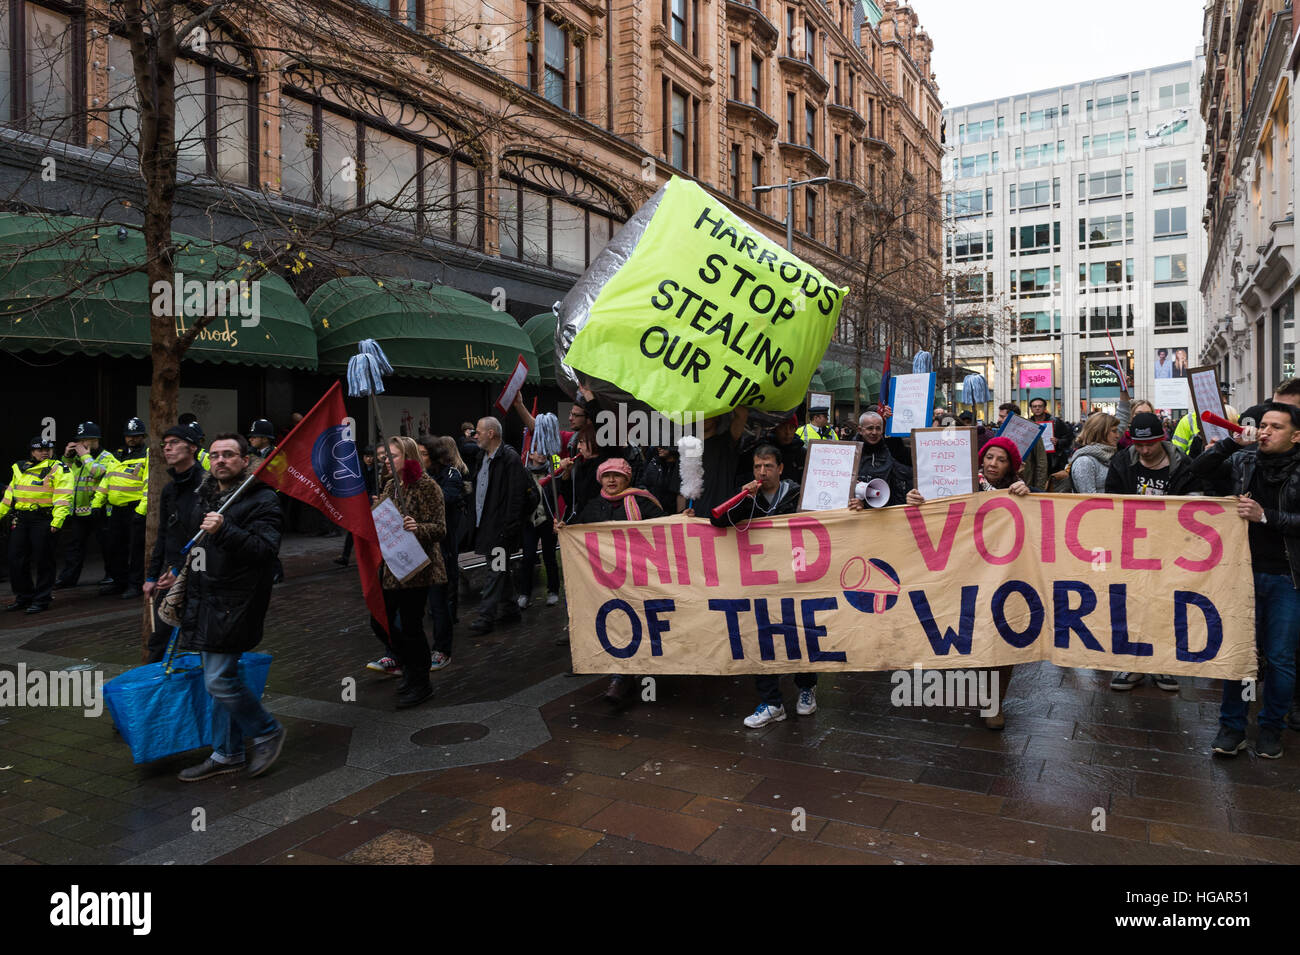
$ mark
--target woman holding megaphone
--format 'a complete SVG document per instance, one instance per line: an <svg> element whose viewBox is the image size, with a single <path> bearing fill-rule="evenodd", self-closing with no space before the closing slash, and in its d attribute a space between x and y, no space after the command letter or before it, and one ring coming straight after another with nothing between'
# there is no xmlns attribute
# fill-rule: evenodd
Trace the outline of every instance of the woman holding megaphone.
<svg viewBox="0 0 1300 955"><path fill-rule="evenodd" d="M1027 496L1031 493L1027 484L1016 477L1022 464L1020 452L1014 442L1004 437L991 438L981 449L979 456L980 467L979 476L980 491L1008 490L1015 496ZM986 671L998 674L999 707L995 714L983 717L984 725L991 730L1000 731L1006 726L1001 704L1007 693L1014 667L1007 665ZM925 503L925 499L917 489L908 490L906 501L908 505L920 505Z"/></svg>

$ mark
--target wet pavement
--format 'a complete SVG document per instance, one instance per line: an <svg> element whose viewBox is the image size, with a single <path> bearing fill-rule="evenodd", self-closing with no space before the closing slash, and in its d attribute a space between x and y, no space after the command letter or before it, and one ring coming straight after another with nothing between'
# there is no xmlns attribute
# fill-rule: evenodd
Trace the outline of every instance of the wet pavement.
<svg viewBox="0 0 1300 955"><path fill-rule="evenodd" d="M1212 759L1208 749L1217 729L1218 687L1209 681L1184 679L1177 694L1146 686L1122 694L1108 690L1110 674L1037 664L1017 668L1006 703L1006 731L990 733L972 710L892 707L888 673L823 674L814 716L795 716L793 684L783 680L788 720L753 731L740 723L757 702L750 678L662 677L641 689L636 704L615 713L602 701L605 680L568 676L563 605L545 608L541 585L523 621L476 639L467 633L473 604L463 604L452 665L434 675L433 703L399 713L392 708L396 680L364 668L381 650L369 627L354 567L336 567L339 538L289 538L283 553L288 580L276 589L261 651L274 655L265 702L289 730L281 761L259 780L233 775L183 785L175 772L202 758L202 751L136 767L106 713L94 719L73 708L0 707L0 862L7 863L860 863L1187 863L1300 862L1300 734L1286 733L1282 760ZM0 670L96 666L109 678L140 660L140 605L99 597L85 585L58 593L51 612L0 616Z"/></svg>

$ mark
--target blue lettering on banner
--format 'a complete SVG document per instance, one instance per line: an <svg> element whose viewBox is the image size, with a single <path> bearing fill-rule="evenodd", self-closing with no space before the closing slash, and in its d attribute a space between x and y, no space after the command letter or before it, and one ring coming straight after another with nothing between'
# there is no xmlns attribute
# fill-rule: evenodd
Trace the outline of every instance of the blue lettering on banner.
<svg viewBox="0 0 1300 955"><path fill-rule="evenodd" d="M749 599L710 599L707 604L710 610L724 612L726 616L727 630L733 660L744 660L744 655L739 626L739 613L748 611L751 605Z"/></svg>
<svg viewBox="0 0 1300 955"><path fill-rule="evenodd" d="M786 657L789 661L802 659L799 642L798 628L793 598L782 598L780 602L781 608L781 622L774 624L770 621L766 601L761 599L755 602L754 611L757 625L760 659L770 661L775 659L773 640L774 635L779 634L784 637L786 648Z"/></svg>
<svg viewBox="0 0 1300 955"><path fill-rule="evenodd" d="M1097 599L1092 588L1080 581L1058 581L1053 583L1053 604L1055 647L1069 649L1069 635L1072 630L1087 649L1104 652L1102 647L1082 619L1096 609ZM1081 598L1080 607L1070 608L1070 593L1078 594Z"/></svg>
<svg viewBox="0 0 1300 955"><path fill-rule="evenodd" d="M801 600L801 611L807 645L809 662L846 662L846 652L831 652L820 650L819 638L826 635L827 628L816 624L815 613L819 611L828 611L837 609L837 600L831 597Z"/></svg>
<svg viewBox="0 0 1300 955"><path fill-rule="evenodd" d="M671 628L668 622L660 619L659 614L675 611L675 601L671 599L646 600L643 605L646 617L652 656L662 656L662 644L661 637L663 633L668 632Z"/></svg>
<svg viewBox="0 0 1300 955"><path fill-rule="evenodd" d="M1174 591L1174 623L1176 658L1180 661L1200 663L1213 659L1218 653L1221 647L1223 638L1223 629L1220 615L1211 601L1200 593L1184 591ZM1193 653L1189 648L1188 617L1187 609L1189 604L1199 608L1206 619L1207 639L1205 648Z"/></svg>
<svg viewBox="0 0 1300 955"><path fill-rule="evenodd" d="M1110 584L1110 609L1112 636L1112 653L1117 654L1126 654L1138 657L1153 657L1153 645L1129 640L1126 607L1126 584Z"/></svg>
<svg viewBox="0 0 1300 955"><path fill-rule="evenodd" d="M971 649L976 600L978 595L978 585L962 587L959 627L956 635L950 627L940 634L927 598L924 591L909 591L908 595L918 619L925 631L934 653L945 657L953 646L960 655L970 655Z"/></svg>
<svg viewBox="0 0 1300 955"><path fill-rule="evenodd" d="M595 629L598 640L607 653L619 659L627 659L633 656L639 647L642 637L642 626L638 616L629 603L620 599L613 599L602 605L596 617ZM623 611L631 621L632 635L630 643L625 648L616 648L608 640L606 621L608 614L615 610Z"/></svg>
<svg viewBox="0 0 1300 955"><path fill-rule="evenodd" d="M994 592L991 609L995 627L1003 640L1012 647L1024 649L1032 644L1039 638L1045 618L1045 608L1037 591L1024 581L1011 580L1004 583ZM1029 610L1030 617L1028 625L1024 631L1016 631L1007 619L1005 609L1006 600L1014 593L1018 594L1023 598Z"/></svg>

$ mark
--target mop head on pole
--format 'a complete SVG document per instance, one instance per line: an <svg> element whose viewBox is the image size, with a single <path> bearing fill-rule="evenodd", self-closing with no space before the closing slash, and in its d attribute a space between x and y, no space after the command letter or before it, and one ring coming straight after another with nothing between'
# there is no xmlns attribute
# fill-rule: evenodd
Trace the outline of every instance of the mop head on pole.
<svg viewBox="0 0 1300 955"><path fill-rule="evenodd" d="M688 500L693 500L703 493L704 470L703 465L703 442L697 437L688 435L680 438L677 443L680 459L680 471L681 475L680 494Z"/></svg>
<svg viewBox="0 0 1300 955"><path fill-rule="evenodd" d="M385 391L381 376L393 373L393 369L377 342L372 339L366 339L359 343L359 353L349 359L347 374L348 393L350 397L359 397L381 394Z"/></svg>
<svg viewBox="0 0 1300 955"><path fill-rule="evenodd" d="M544 413L536 416L535 421L535 430L533 438L532 451L548 458L561 454L560 430L557 415L550 413Z"/></svg>

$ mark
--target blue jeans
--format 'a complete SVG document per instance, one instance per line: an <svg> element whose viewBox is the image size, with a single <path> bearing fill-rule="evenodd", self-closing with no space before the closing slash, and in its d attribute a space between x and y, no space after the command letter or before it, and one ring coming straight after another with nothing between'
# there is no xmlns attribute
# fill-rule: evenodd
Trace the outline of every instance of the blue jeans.
<svg viewBox="0 0 1300 955"><path fill-rule="evenodd" d="M244 737L252 738L254 743L259 743L280 730L280 725L262 706L260 702L241 681L238 672L239 653L217 653L203 651L201 655L205 688L213 700L213 761L230 764L239 764L245 762Z"/></svg>
<svg viewBox="0 0 1300 955"><path fill-rule="evenodd" d="M1290 576L1254 573L1255 594L1256 640L1261 657L1267 664L1268 670L1264 681L1262 705L1257 717L1259 726L1280 729L1284 728L1284 718L1291 704L1296 681L1296 660L1297 646L1300 641L1300 592L1296 591ZM1242 683L1235 681L1224 681L1220 720L1223 726L1233 730L1245 731L1249 703L1242 698Z"/></svg>

